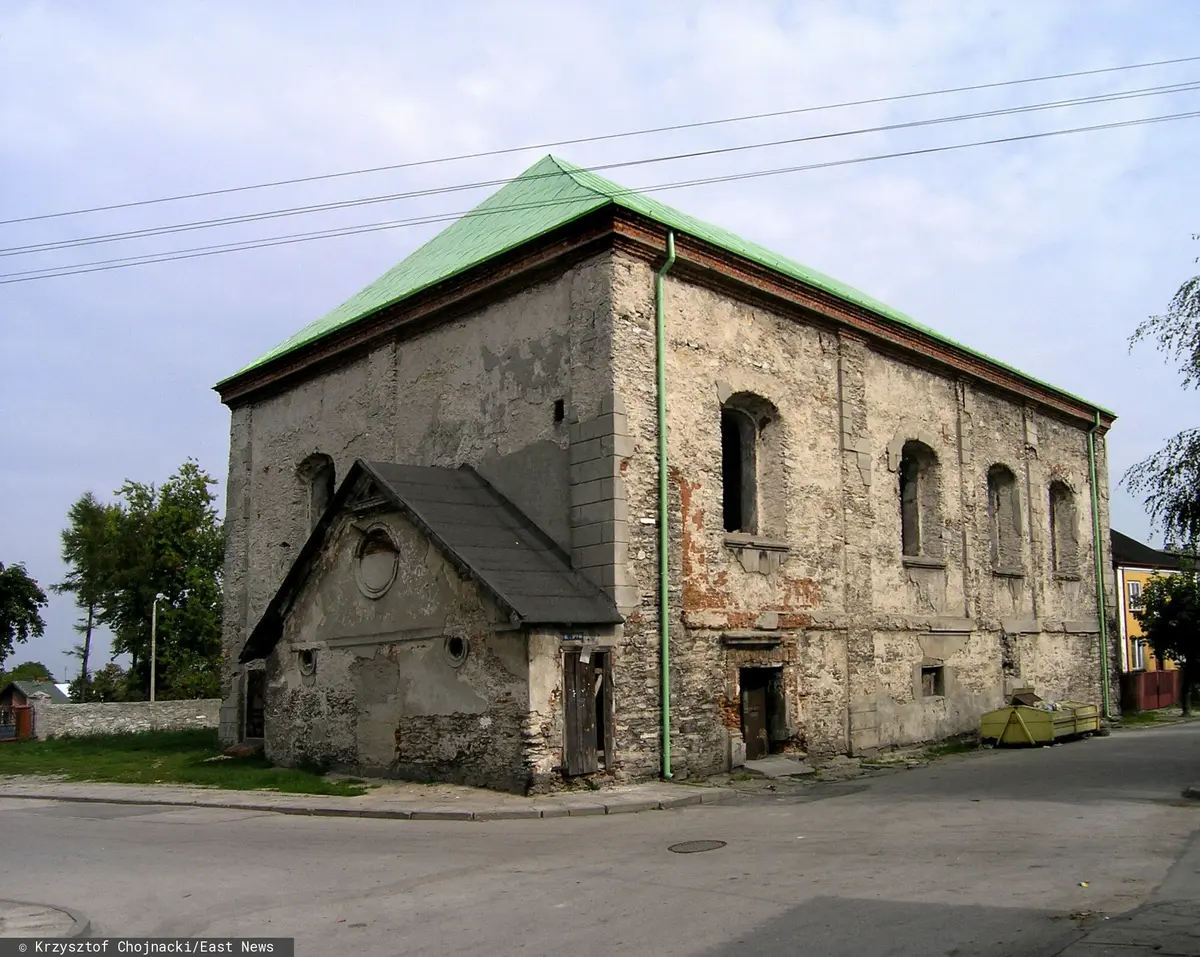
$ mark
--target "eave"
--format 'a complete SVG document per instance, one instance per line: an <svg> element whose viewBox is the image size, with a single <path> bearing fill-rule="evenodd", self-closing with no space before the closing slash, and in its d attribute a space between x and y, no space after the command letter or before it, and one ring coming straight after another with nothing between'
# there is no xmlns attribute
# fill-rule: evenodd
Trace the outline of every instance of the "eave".
<svg viewBox="0 0 1200 957"><path fill-rule="evenodd" d="M612 204L584 216L525 245L379 311L355 323L218 385L217 390L223 403L234 408L359 357L384 342L407 337L459 317L607 249L617 248L654 264L663 257L667 227ZM937 336L878 315L862 307L685 234L677 233L674 275L732 295L870 344L873 348L946 375L975 382L1020 403L1030 404L1081 427L1094 424L1098 414L1101 432L1106 432L1115 420L1115 414Z"/></svg>

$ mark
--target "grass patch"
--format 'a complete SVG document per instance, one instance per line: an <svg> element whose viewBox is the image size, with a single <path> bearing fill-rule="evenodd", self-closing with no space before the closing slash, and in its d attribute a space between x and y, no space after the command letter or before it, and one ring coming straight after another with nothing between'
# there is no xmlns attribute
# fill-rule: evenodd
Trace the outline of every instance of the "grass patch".
<svg viewBox="0 0 1200 957"><path fill-rule="evenodd" d="M1137 726L1153 724L1159 722L1161 718L1158 712L1153 710L1148 711L1130 712L1126 713L1121 716L1121 726Z"/></svg>
<svg viewBox="0 0 1200 957"><path fill-rule="evenodd" d="M135 784L172 784L214 787L235 790L267 790L292 793L356 796L366 792L359 780L333 781L307 770L275 768L264 757L224 758L215 729L201 730L165 731L64 738L0 746L0 775L36 774L64 776L67 780Z"/></svg>
<svg viewBox="0 0 1200 957"><path fill-rule="evenodd" d="M976 751L979 747L978 742L973 740L951 740L926 747L924 754L928 759L934 759L950 755L959 754Z"/></svg>

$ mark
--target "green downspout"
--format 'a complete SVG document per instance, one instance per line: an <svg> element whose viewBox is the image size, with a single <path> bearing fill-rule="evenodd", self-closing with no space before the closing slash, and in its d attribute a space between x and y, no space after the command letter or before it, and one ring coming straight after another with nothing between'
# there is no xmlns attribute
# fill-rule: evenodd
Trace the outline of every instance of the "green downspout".
<svg viewBox="0 0 1200 957"><path fill-rule="evenodd" d="M1091 494L1097 601L1101 647L1102 687L1102 713L1105 718L1110 717L1110 684L1108 658L1108 646L1103 571L1102 529L1100 521L1095 446L1095 434L1101 425L1100 414L1097 410L1095 414L1095 422L1088 432L1088 451Z"/></svg>
<svg viewBox="0 0 1200 957"><path fill-rule="evenodd" d="M664 779L672 778L671 764L669 651L668 550L668 478L665 355L666 351L664 297L665 276L675 262L674 231L667 230L667 259L656 275L655 288L657 425L658 437L658 492L659 626L661 682L662 775Z"/></svg>

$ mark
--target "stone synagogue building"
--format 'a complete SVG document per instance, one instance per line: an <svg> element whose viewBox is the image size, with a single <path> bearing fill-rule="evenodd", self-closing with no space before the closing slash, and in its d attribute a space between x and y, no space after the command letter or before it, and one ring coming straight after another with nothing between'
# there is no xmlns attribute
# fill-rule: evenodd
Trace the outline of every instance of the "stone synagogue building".
<svg viewBox="0 0 1200 957"><path fill-rule="evenodd" d="M777 254L548 156L344 304L216 387L232 414L227 510L224 740L262 740L271 760L537 793L582 777L621 781L715 773L767 752L851 753L967 732L1019 686L1043 696L1099 702L1107 661L1100 568L1109 566L1106 440L1113 414L949 340L869 297Z"/></svg>

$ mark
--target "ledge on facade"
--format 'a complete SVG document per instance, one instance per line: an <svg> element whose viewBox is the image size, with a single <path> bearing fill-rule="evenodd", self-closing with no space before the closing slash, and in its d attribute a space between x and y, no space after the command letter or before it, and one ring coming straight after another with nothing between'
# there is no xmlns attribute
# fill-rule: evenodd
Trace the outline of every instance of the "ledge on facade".
<svg viewBox="0 0 1200 957"><path fill-rule="evenodd" d="M903 567L910 568L944 569L948 566L944 559L928 556L924 556L902 555L901 562Z"/></svg>
<svg viewBox="0 0 1200 957"><path fill-rule="evenodd" d="M992 567L991 572L992 576L1000 578L1019 579L1023 579L1027 576L1023 568L1004 567Z"/></svg>
<svg viewBox="0 0 1200 957"><path fill-rule="evenodd" d="M944 617L929 620L929 628L930 632L949 633L969 633L975 631L975 621L970 618L956 618Z"/></svg>
<svg viewBox="0 0 1200 957"><path fill-rule="evenodd" d="M1078 573L1074 572L1056 571L1053 574L1053 579L1060 581L1082 581L1082 576Z"/></svg>
<svg viewBox="0 0 1200 957"><path fill-rule="evenodd" d="M742 549L743 548L788 553L791 549L790 545L784 542L765 538L751 533L733 532L727 532L724 539L726 547Z"/></svg>
<svg viewBox="0 0 1200 957"><path fill-rule="evenodd" d="M783 542L763 538L751 533L740 533L728 532L725 537L725 546L735 552L737 559L746 572L768 575L774 573L787 558L791 550L789 545Z"/></svg>
<svg viewBox="0 0 1200 957"><path fill-rule="evenodd" d="M722 632L721 643L727 647L748 648L766 648L778 646L781 642L781 637L778 633L744 630L733 630Z"/></svg>

